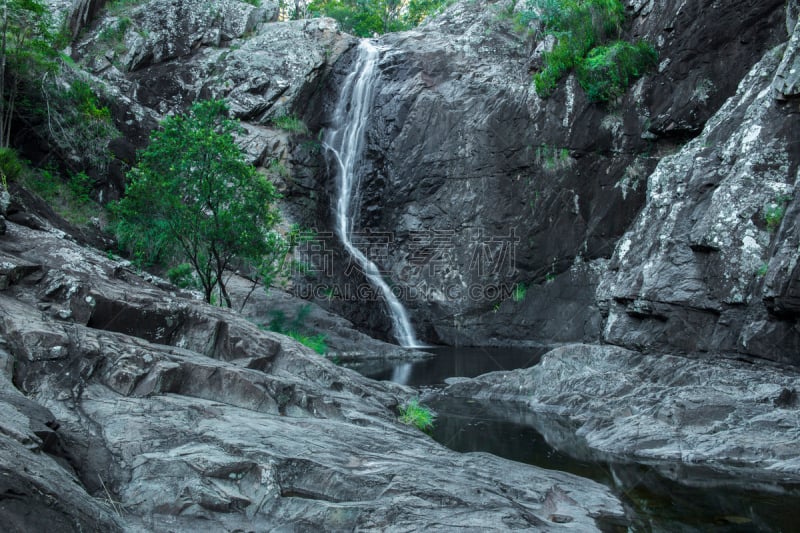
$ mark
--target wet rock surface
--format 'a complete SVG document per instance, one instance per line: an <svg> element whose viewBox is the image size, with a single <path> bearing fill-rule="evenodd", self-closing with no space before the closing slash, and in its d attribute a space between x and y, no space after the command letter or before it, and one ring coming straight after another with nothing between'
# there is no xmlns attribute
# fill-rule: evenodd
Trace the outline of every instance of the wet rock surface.
<svg viewBox="0 0 800 533"><path fill-rule="evenodd" d="M701 131L705 123L735 91L739 81L767 49L786 39L783 1L753 3L734 1L712 6L688 5L682 2L628 2L631 23L622 36L629 39L647 38L659 50L660 66L634 85L623 99L605 106L589 103L573 75L565 79L547 101L537 97L531 80L542 46L535 35L513 28L514 12L525 7L511 2L462 2L415 31L383 36L380 80L365 152L359 227L392 237L387 257L378 257L381 266L400 288L423 339L451 344L494 344L497 340L550 342L598 340L598 311L591 301L597 284L596 261L609 258L617 241L637 215L645 199L646 179L661 157ZM372 306L342 305L335 309L372 329L385 328L386 318ZM549 309L512 300L513 290L520 284L547 298ZM573 330L545 325L550 316L575 316ZM562 283L545 285L562 276Z"/></svg>
<svg viewBox="0 0 800 533"><path fill-rule="evenodd" d="M580 456L582 448L588 450L584 455L649 462L662 465L667 473L675 463L693 467L708 467L707 476L712 480L714 471L729 474L751 482L755 480L798 482L800 478L800 452L795 445L800 437L800 410L796 395L800 382L800 374L778 367L757 366L738 360L705 361L670 355L650 356L612 346L568 345L545 354L538 365L524 370L491 373L471 380L462 380L447 387L443 394L451 397L506 401L523 403L536 415L542 416L541 430L550 444ZM562 428L556 431L547 416L560 416Z"/></svg>
<svg viewBox="0 0 800 533"><path fill-rule="evenodd" d="M569 525L586 531L598 529L598 521L623 519L621 504L603 486L577 476L518 465L487 454L458 454L440 446L419 431L396 422L396 406L410 397L413 391L395 384L374 382L334 364L285 337L262 330L236 313L202 304L156 279L145 280L126 265L80 246L58 230L35 230L11 222L0 243L4 289L0 292L3 420L0 424L3 490L0 507L3 523L24 531L44 520L64 530L125 531L280 528L340 530L358 528L388 530L474 528L485 530L525 527L551 532L563 529L561 517L569 517Z"/></svg>

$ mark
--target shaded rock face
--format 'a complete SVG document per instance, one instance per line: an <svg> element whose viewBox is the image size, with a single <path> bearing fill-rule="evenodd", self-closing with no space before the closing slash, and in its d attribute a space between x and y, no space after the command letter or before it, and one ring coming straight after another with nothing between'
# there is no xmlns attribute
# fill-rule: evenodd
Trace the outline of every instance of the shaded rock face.
<svg viewBox="0 0 800 533"><path fill-rule="evenodd" d="M402 290L421 337L450 344L492 344L497 336L513 340L598 340L600 316L592 301L597 279L580 274L583 290L574 291L576 272L593 271L596 260L610 257L617 242L643 205L646 179L660 158L676 149L675 143L697 134L708 119L734 91L739 80L767 49L785 39L783 1L716 4L712 10L679 2L638 2L631 6L632 21L628 38L648 37L661 55L659 68L633 86L624 98L606 107L588 103L574 76L567 77L548 101L535 95L529 67L539 45L533 38L513 32L509 18L514 3L458 3L419 30L384 36L380 78L365 150L357 227L390 234L393 240L381 267ZM595 324L558 335L532 326L548 318L540 306L512 299L515 285L534 286L564 276L562 284L542 288L553 316L571 316L578 324ZM381 315L369 307L352 305L343 311L356 322L376 327ZM729 60L712 59L721 49Z"/></svg>
<svg viewBox="0 0 800 533"><path fill-rule="evenodd" d="M275 529L324 530L378 529L386 530L478 528L485 531L523 528L560 532L564 515L581 531L598 531L598 520L624 521L621 504L604 487L572 475L523 466L486 454L457 454L438 445L422 433L396 422L396 406L413 394L409 388L372 381L332 363L282 335L265 332L235 313L203 304L155 279L147 282L124 264L77 245L62 233L45 227L39 231L10 222L0 242L0 403L3 415L0 425L0 519L8 530L55 529L66 531L171 531Z"/></svg>
<svg viewBox="0 0 800 533"><path fill-rule="evenodd" d="M728 474L766 481L797 482L800 478L800 452L795 445L800 435L800 414L796 394L800 381L797 371L748 364L734 360L703 361L670 355L651 356L612 346L568 345L545 354L539 364L528 369L487 374L472 380L462 380L446 388L443 394L453 397L522 402L534 413L561 417L568 429L560 433L547 430L548 442L572 454L580 454L582 447L590 450L582 458L604 456L666 465L677 461L689 467L707 467ZM576 437L582 444L576 447Z"/></svg>
<svg viewBox="0 0 800 533"><path fill-rule="evenodd" d="M249 160L259 167L276 160L291 165L290 138L271 123L274 118L295 113L303 114L306 101L322 89L331 66L353 42L353 38L340 33L332 19L277 22L277 4L262 1L260 8L239 0L207 2L191 0L173 0L168 2L155 1L132 5L118 5L97 20L73 46L72 55L80 65L92 74L112 112L115 124L124 136L109 147L116 158L99 194L102 200L116 199L124 188L124 169L135 161L135 149L146 146L150 132L165 115L182 112L195 100L213 98L226 99L233 116L241 120L245 129L239 141Z"/></svg>
<svg viewBox="0 0 800 533"><path fill-rule="evenodd" d="M786 66L795 60L798 42L795 35L787 45L770 50L742 81L738 91L708 123L702 134L676 154L663 159L648 180L646 206L620 241L596 295L608 314L603 336L607 342L646 351L723 352L753 356L799 365L800 335L798 324L798 205L795 198L800 154L796 141L800 133L795 105L775 100L775 86L785 87Z"/></svg>

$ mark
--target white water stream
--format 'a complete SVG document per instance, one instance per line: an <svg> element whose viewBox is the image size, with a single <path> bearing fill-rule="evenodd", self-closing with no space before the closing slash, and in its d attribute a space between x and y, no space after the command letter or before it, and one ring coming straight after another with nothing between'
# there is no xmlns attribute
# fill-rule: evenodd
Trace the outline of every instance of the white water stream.
<svg viewBox="0 0 800 533"><path fill-rule="evenodd" d="M373 100L373 91L378 70L377 65L379 57L378 49L365 39L359 46L359 54L353 71L347 76L334 112L333 127L326 132L325 146L332 154L337 165L337 196L335 208L335 230L346 250L362 269L369 282L379 290L387 304L395 338L403 347L418 347L422 344L417 340L406 310L384 279L377 265L352 243L355 216L352 211L357 192L359 163L362 153L364 134Z"/></svg>

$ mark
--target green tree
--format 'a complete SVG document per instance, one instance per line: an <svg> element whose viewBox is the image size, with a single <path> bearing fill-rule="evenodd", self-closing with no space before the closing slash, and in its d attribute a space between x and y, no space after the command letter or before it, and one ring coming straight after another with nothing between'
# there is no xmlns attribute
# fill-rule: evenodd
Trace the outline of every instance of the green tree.
<svg viewBox="0 0 800 533"><path fill-rule="evenodd" d="M448 0L312 0L308 6L308 12L314 16L322 15L331 17L337 20L344 31L363 37L370 37L375 34L406 30L418 25L428 15L444 4Z"/></svg>
<svg viewBox="0 0 800 533"><path fill-rule="evenodd" d="M0 93L0 147L10 146L12 120L25 83L40 82L46 74L56 69L54 42L55 36L51 30L51 19L47 6L41 0L0 0L3 4L0 8Z"/></svg>
<svg viewBox="0 0 800 533"><path fill-rule="evenodd" d="M213 291L218 288L223 303L230 308L231 302L224 277L225 270L242 261L258 267L261 272L270 272L276 261L290 252L285 240L274 230L281 218L273 203L279 196L270 182L246 161L234 141L234 134L241 130L238 122L227 117L228 108L223 101L211 100L195 103L187 114L168 117L151 136L149 146L141 153L138 164L132 169L125 197L116 204L114 211L118 218L117 231L122 244L129 246L138 260L149 261L159 260L172 265L187 262L193 267L207 302L211 302Z"/></svg>

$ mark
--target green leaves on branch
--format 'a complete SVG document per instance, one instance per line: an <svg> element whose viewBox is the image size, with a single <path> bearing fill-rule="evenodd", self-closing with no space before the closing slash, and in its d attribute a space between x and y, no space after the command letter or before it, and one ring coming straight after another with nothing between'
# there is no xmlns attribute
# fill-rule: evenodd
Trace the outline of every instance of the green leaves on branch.
<svg viewBox="0 0 800 533"><path fill-rule="evenodd" d="M407 2L400 0L313 0L308 6L308 12L314 16L326 16L336 19L343 31L362 37L370 37L374 35L410 29L421 23L427 16L446 4L450 0L411 0Z"/></svg>
<svg viewBox="0 0 800 533"><path fill-rule="evenodd" d="M621 96L634 81L643 75L657 64L658 57L656 52L652 46L643 41L632 44L625 41L615 41L609 45L593 48L578 67L578 81L590 100L597 102L609 101Z"/></svg>
<svg viewBox="0 0 800 533"><path fill-rule="evenodd" d="M146 263L161 262L172 265L186 263L191 265L209 303L216 288L225 306L232 306L223 274L234 263L245 262L272 276L275 265L283 263L297 241L293 236L288 241L274 230L281 219L274 203L279 197L273 185L248 162L234 141L234 134L241 130L237 121L227 118L227 107L223 101L210 100L194 104L187 114L169 117L162 122L161 129L152 133L149 146L141 153L139 162L131 171L126 196L116 204L117 230L121 243L129 247L139 261Z"/></svg>
<svg viewBox="0 0 800 533"><path fill-rule="evenodd" d="M540 20L544 34L555 38L555 43L550 51L543 53L543 69L534 76L535 88L540 97L547 98L552 94L561 78L573 70L577 71L579 81L590 100L597 102L608 101L624 93L631 84L657 63L657 54L652 46L641 41L635 44L619 40L604 46L611 38L619 35L625 19L624 5L618 0L530 0L527 10L521 16L526 20Z"/></svg>

